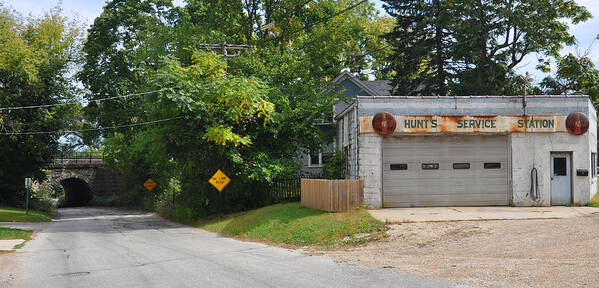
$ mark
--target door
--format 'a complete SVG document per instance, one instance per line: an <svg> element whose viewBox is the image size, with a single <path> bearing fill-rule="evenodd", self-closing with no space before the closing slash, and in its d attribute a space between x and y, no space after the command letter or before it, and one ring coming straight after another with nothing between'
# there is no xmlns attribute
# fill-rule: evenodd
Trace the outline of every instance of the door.
<svg viewBox="0 0 599 288"><path fill-rule="evenodd" d="M570 154L566 153L551 153L551 205L567 205L571 204L571 179Z"/></svg>
<svg viewBox="0 0 599 288"><path fill-rule="evenodd" d="M419 136L385 137L383 141L383 207L466 206L487 206L508 205L509 201L508 190L508 160L507 137L494 135L482 136L455 136L448 135L444 136Z"/></svg>

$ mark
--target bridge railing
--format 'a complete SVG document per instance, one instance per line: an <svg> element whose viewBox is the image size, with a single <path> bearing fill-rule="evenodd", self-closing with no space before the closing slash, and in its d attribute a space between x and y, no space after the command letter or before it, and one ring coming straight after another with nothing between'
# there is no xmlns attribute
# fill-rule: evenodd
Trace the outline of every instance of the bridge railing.
<svg viewBox="0 0 599 288"><path fill-rule="evenodd" d="M103 162L103 154L100 152L92 152L72 151L74 152L61 153L55 157L55 163L66 164L92 163Z"/></svg>

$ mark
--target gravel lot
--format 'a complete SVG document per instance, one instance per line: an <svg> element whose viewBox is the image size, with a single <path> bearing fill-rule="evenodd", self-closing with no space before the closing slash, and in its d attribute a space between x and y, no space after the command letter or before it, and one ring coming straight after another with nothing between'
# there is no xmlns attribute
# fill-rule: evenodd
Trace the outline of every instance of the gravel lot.
<svg viewBox="0 0 599 288"><path fill-rule="evenodd" d="M495 287L599 287L599 215L562 219L442 222L392 224L388 239L360 247L343 250L319 251L340 261L360 263L368 267L394 269L406 272L452 280L465 284Z"/></svg>

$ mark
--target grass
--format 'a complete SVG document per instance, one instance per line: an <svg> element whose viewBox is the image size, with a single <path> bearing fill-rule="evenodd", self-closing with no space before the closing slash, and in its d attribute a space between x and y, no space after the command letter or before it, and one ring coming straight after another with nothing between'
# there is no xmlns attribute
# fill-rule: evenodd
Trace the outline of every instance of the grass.
<svg viewBox="0 0 599 288"><path fill-rule="evenodd" d="M24 209L12 208L10 207L0 206L0 222L44 222L51 221L51 215L41 212L35 211L30 210L27 216Z"/></svg>
<svg viewBox="0 0 599 288"><path fill-rule="evenodd" d="M599 190L597 194L595 194L595 195L591 200L589 204L589 206L594 207L599 207ZM599 189L599 184L598 186L598 191Z"/></svg>
<svg viewBox="0 0 599 288"><path fill-rule="evenodd" d="M0 227L0 240L8 240L19 239L26 240L22 243L14 246L14 249L18 249L22 248L27 241L31 240L32 231L23 230L7 228Z"/></svg>
<svg viewBox="0 0 599 288"><path fill-rule="evenodd" d="M278 204L250 211L205 219L200 220L195 226L229 236L235 236L274 243L279 243L297 246L315 246L326 247L355 245L382 238L386 236L387 226L371 217L365 209L354 210L349 212L329 213L318 210L303 207L298 203Z"/></svg>

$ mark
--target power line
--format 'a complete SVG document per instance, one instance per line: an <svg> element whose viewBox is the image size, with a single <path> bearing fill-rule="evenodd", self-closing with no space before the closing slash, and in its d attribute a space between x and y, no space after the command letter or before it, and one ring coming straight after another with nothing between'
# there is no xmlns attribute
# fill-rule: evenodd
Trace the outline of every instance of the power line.
<svg viewBox="0 0 599 288"><path fill-rule="evenodd" d="M15 110L35 109L38 108L46 108L60 106L73 105L82 104L79 102L64 102L62 103L49 104L37 105L26 106L6 107L0 108L0 111ZM91 100L88 102L99 102L109 100L120 99L150 94L166 90L166 88L156 90L138 93L135 93L118 96L111 97Z"/></svg>
<svg viewBox="0 0 599 288"><path fill-rule="evenodd" d="M8 132L0 133L0 135L10 135L8 136L17 135L29 135L52 134L65 134L85 132L92 131L100 131L114 129L139 126L148 125L158 123L165 122L178 119L183 118L183 116L178 116L176 117L168 118L157 120L145 122L136 123L123 125L119 125L101 128L92 128L77 130L66 130L46 131L24 132Z"/></svg>
<svg viewBox="0 0 599 288"><path fill-rule="evenodd" d="M361 5L362 4L367 2L369 0L363 0L346 8L328 17L315 22L305 26L299 29L294 30L286 34L284 33L278 36L273 38L269 38L265 40L266 42L276 40L281 38L284 36L289 36L302 31L313 27L316 25L327 22L333 18L334 18Z"/></svg>

